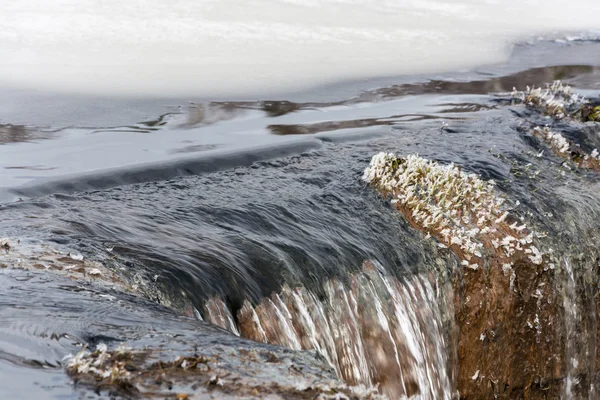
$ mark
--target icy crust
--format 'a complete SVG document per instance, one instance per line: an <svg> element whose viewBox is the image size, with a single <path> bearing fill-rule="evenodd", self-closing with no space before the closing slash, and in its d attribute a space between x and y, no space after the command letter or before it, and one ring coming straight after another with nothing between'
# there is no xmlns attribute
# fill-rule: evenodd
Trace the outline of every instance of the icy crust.
<svg viewBox="0 0 600 400"><path fill-rule="evenodd" d="M286 350L269 351L264 349L249 349L241 348L230 354L222 347L196 349L194 354L174 355L163 349L133 349L122 344L110 351L106 344L100 343L93 352L83 348L78 354L66 356L66 372L78 383L94 388L98 392L107 391L112 396L131 398L189 399L212 398L244 398L251 399L274 398L299 399L386 399L374 389L357 386L349 386L338 380L325 366L321 369L304 363L303 359Z"/></svg>
<svg viewBox="0 0 600 400"><path fill-rule="evenodd" d="M533 135L537 137L550 146L553 152L560 157L571 161L579 167L600 171L600 152L595 147L589 154L585 151L577 144L567 139L559 133L553 132L549 126L540 127L538 126L533 129Z"/></svg>
<svg viewBox="0 0 600 400"><path fill-rule="evenodd" d="M503 208L504 198L496 194L494 181L484 181L474 174L468 174L453 164L445 165L414 155L409 155L404 158L399 157L392 153L381 153L374 155L370 164L364 171L363 180L373 185L385 194L393 196L391 201L410 223L427 234L436 238L440 247L451 247L461 259L462 266L478 270L487 256L493 255L505 270L509 271L516 259L523 259L532 264L541 265L544 261L544 253L533 244L534 238L538 235Z"/></svg>
<svg viewBox="0 0 600 400"><path fill-rule="evenodd" d="M558 80L550 84L546 84L544 88L527 86L524 91L519 91L513 87L512 98L513 102L518 103L522 103L529 107L552 117L557 120L570 119L582 122L591 121L596 122L600 122L600 105L594 104L588 99L574 92L571 87Z"/></svg>

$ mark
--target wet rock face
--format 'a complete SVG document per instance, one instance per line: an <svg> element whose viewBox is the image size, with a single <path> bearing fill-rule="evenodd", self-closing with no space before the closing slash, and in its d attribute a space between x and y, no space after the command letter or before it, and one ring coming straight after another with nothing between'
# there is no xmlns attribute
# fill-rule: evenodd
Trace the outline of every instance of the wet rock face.
<svg viewBox="0 0 600 400"><path fill-rule="evenodd" d="M533 399L560 398L565 371L563 365L564 344L562 337L556 333L561 322L558 317L561 311L553 290L552 276L523 262L514 262L515 277L511 288L510 278L495 266L477 271L467 270L458 271L455 280L455 295L456 319L460 333L458 344L458 360L459 365L458 386L462 398L528 398Z"/></svg>
<svg viewBox="0 0 600 400"><path fill-rule="evenodd" d="M461 397L465 399L482 398L517 399L557 399L561 398L580 399L595 398L594 387L597 383L597 374L600 358L597 351L598 330L596 312L599 305L597 299L592 301L593 293L597 293L597 279L589 277L578 282L573 281L573 272L565 259L560 268L545 271L533 268L525 263L516 262L514 267L515 277L512 289L509 278L497 268L490 268L483 271L457 271L454 286L456 290L455 295L456 319L460 333L458 344L459 371L457 383Z"/></svg>

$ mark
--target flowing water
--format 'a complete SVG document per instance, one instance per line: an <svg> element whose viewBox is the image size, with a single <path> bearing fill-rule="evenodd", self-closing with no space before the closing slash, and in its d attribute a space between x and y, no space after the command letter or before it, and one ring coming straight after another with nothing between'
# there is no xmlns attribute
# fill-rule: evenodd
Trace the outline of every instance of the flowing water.
<svg viewBox="0 0 600 400"><path fill-rule="evenodd" d="M85 345L125 343L177 351L201 346L223 354L232 369L240 368L233 353L255 346L283 357L301 357L297 362L312 370L314 349L334 375L353 385L375 386L389 398L450 399L457 397L459 331L455 319L457 261L451 252L413 228L387 201L360 180L364 169L377 151L419 155L461 167L496 182L510 209L547 237L539 239L561 261L556 290L562 301L556 332L568 338L564 354L557 355L567 367L563 398L596 397L597 312L594 299L597 282L600 202L598 173L572 168L530 133L534 126L548 124L588 152L600 147L599 125L556 122L508 101L512 88L564 78L589 97L599 97L600 46L592 32L599 6L583 1L571 6L585 10L562 19L563 2L407 2L333 1L171 2L169 6L155 2L43 2L29 0L9 3L0 17L0 49L10 55L0 66L0 81L11 99L0 100L0 235L23 241L14 247L50 244L55 249L80 253L112 270L127 284L118 290L72 280L51 272L4 269L0 278L0 397L16 398L26 391L36 398L77 398L91 394L71 384L63 372L63 357ZM432 73L500 61L505 63L437 76ZM263 374L273 380L282 373L274 367ZM514 39L531 38L513 49ZM589 32L569 37L564 30ZM112 97L136 94L147 98Z"/></svg>

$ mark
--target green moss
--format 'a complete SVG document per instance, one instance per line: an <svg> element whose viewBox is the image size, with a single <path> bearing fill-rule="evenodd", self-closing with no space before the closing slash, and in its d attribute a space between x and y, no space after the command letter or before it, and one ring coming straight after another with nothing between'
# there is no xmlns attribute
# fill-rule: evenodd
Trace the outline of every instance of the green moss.
<svg viewBox="0 0 600 400"><path fill-rule="evenodd" d="M585 119L583 120L589 121L600 122L600 105L597 106L589 107L589 113Z"/></svg>

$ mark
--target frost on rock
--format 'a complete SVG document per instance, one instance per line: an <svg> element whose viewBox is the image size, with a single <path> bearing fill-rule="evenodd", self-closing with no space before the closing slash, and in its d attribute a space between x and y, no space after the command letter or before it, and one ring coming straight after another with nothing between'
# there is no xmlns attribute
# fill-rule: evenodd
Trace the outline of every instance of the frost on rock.
<svg viewBox="0 0 600 400"><path fill-rule="evenodd" d="M85 347L75 356L71 355L67 356L68 361L67 366L67 371L74 374L81 374L94 375L98 379L109 379L112 381L121 381L125 380L129 377L130 373L125 367L127 363L122 359L120 359L108 351L107 345L101 342L97 347L95 352L88 352Z"/></svg>
<svg viewBox="0 0 600 400"><path fill-rule="evenodd" d="M545 140L549 142L553 148L555 148L558 152L562 153L566 153L570 148L570 144L561 134L557 133L553 133L548 129L546 129L542 132L545 133Z"/></svg>
<svg viewBox="0 0 600 400"><path fill-rule="evenodd" d="M498 265L512 266L515 258L523 259L532 264L539 265L543 263L543 253L532 244L536 233L528 229L525 224L520 224L503 206L505 199L496 194L494 181L484 181L474 174L465 172L453 164L445 165L414 155L409 155L404 158L399 157L392 153L380 153L373 156L370 164L364 171L363 180L378 188L383 194L391 196L395 200L394 205L412 225L454 250L461 260L463 266L476 270L486 256L494 256Z"/></svg>
<svg viewBox="0 0 600 400"><path fill-rule="evenodd" d="M554 153L560 157L571 161L580 167L593 170L600 171L600 155L597 149L594 149L589 153L583 150L579 145L575 144L567 139L559 133L553 132L551 130L548 126L542 127L537 126L533 130L533 135L539 138L551 147Z"/></svg>
<svg viewBox="0 0 600 400"><path fill-rule="evenodd" d="M527 106L549 115L555 119L560 120L566 118L584 119L582 110L588 105L588 100L572 91L571 87L557 80L550 84L546 84L544 88L526 87L525 91L518 91L514 88L512 94L512 101L521 102Z"/></svg>

